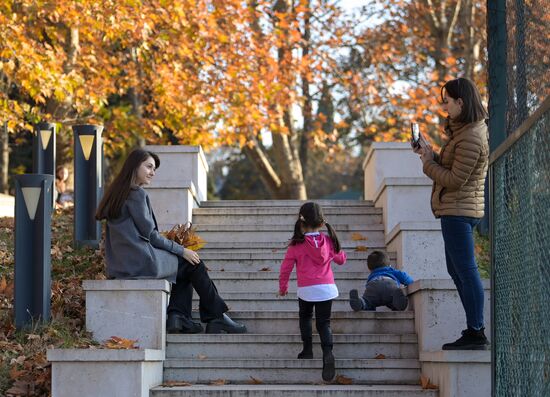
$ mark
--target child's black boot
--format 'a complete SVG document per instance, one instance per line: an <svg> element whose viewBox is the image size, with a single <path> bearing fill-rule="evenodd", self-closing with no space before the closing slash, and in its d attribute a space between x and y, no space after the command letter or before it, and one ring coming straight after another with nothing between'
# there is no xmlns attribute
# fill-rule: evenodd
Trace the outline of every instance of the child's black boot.
<svg viewBox="0 0 550 397"><path fill-rule="evenodd" d="M299 359L312 359L313 357L312 344L312 337L308 337L310 338L302 338L303 344L303 348L302 352L299 353L297 357Z"/></svg>
<svg viewBox="0 0 550 397"><path fill-rule="evenodd" d="M332 352L332 346L328 347L323 346L323 360L322 379L327 382L329 382L333 380L335 376L335 359Z"/></svg>
<svg viewBox="0 0 550 397"><path fill-rule="evenodd" d="M469 327L467 329L462 331L462 336L454 342L444 344L442 347L443 350L487 350L489 343L484 333L484 329L486 329L482 327L479 331Z"/></svg>

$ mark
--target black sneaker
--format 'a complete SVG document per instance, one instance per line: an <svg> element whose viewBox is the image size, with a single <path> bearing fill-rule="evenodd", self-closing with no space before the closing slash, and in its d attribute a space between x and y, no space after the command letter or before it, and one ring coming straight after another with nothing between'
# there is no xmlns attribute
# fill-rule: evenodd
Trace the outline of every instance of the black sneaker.
<svg viewBox="0 0 550 397"><path fill-rule="evenodd" d="M479 330L475 330L471 328L467 329L462 331L462 336L454 342L444 344L442 347L443 350L487 350L489 343L484 333L484 327Z"/></svg>
<svg viewBox="0 0 550 397"><path fill-rule="evenodd" d="M349 294L350 298L349 302L351 307L354 311L359 311L363 310L363 302L361 298L359 297L358 292L356 289L352 289Z"/></svg>

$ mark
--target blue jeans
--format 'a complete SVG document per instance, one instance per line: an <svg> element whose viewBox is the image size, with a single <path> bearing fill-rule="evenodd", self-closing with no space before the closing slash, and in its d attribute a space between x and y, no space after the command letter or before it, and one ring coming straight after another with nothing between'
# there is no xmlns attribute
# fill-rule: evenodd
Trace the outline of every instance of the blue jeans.
<svg viewBox="0 0 550 397"><path fill-rule="evenodd" d="M467 325L471 328L478 330L483 327L484 323L483 315L484 301L484 292L476 261L475 262L473 233L474 227L479 223L480 219L460 216L441 216L441 222L442 232L444 241L447 269L456 286L463 306L466 314Z"/></svg>

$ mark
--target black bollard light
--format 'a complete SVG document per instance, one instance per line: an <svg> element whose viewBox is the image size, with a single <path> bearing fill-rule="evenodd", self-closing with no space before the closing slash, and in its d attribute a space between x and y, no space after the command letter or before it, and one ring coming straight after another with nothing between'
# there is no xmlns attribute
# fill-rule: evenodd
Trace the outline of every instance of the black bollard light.
<svg viewBox="0 0 550 397"><path fill-rule="evenodd" d="M17 329L27 328L35 321L41 320L48 321L50 317L51 277L51 226L53 175L39 174L15 175L16 196L15 201L15 320Z"/></svg>
<svg viewBox="0 0 550 397"><path fill-rule="evenodd" d="M55 175L56 153L56 125L52 123L37 123L35 127L33 139L33 164L32 171L36 174L46 174Z"/></svg>
<svg viewBox="0 0 550 397"><path fill-rule="evenodd" d="M95 220L95 213L102 195L103 185L103 172L102 168L103 156L102 134L103 126L97 125L74 125L73 129L74 135L74 247L80 247L87 246L98 249L101 236L101 223Z"/></svg>

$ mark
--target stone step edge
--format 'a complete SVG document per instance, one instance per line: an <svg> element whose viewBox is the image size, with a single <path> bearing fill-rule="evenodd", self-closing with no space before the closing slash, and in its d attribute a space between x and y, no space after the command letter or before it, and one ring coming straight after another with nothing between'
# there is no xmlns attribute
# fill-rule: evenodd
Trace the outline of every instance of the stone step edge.
<svg viewBox="0 0 550 397"><path fill-rule="evenodd" d="M433 394L438 393L438 390L423 390L421 386L417 385L366 384L356 385L320 384L273 384L267 383L263 384L243 384L235 383L220 385L200 384L198 383L187 386L165 386L161 385L150 389L152 391L164 391L168 390L179 391L221 391L225 392L238 391L281 391L285 392L298 391L309 391L316 390L323 393L327 392L336 391L397 391L401 392L414 391L422 391Z"/></svg>
<svg viewBox="0 0 550 397"><path fill-rule="evenodd" d="M205 342L214 344L223 343L261 343L268 342L272 344L293 343L301 343L301 338L300 334L264 334L249 333L245 334L167 334L167 343L188 343L192 344ZM379 343L417 344L417 335L413 333L403 334L378 334L371 333L367 334L334 334L334 344L363 343L370 343L374 344ZM319 336L314 333L313 338L315 343L319 340Z"/></svg>
<svg viewBox="0 0 550 397"><path fill-rule="evenodd" d="M414 320L414 311L363 311L357 312L349 310L351 311L332 311L331 315L331 319L337 319L341 318L346 319L364 319L387 320L397 320L401 319L410 320ZM298 310L263 310L259 311L251 310L236 310L228 312L231 317L246 319L244 318L259 319L283 318L298 319ZM193 312L193 317L198 316L198 313Z"/></svg>
<svg viewBox="0 0 550 397"><path fill-rule="evenodd" d="M322 358L316 358L305 360L288 358L280 359L266 359L262 358L242 359L229 358L225 359L220 358L212 359L207 358L202 360L194 358L190 359L176 358L166 358L164 362L164 368L169 368L173 369L182 368L203 368L209 370L220 368L240 370L247 368L266 369L315 369L322 366ZM418 359L398 359L394 358L378 359L373 359L341 358L335 357L335 366L340 370L351 369L420 369L420 362Z"/></svg>

